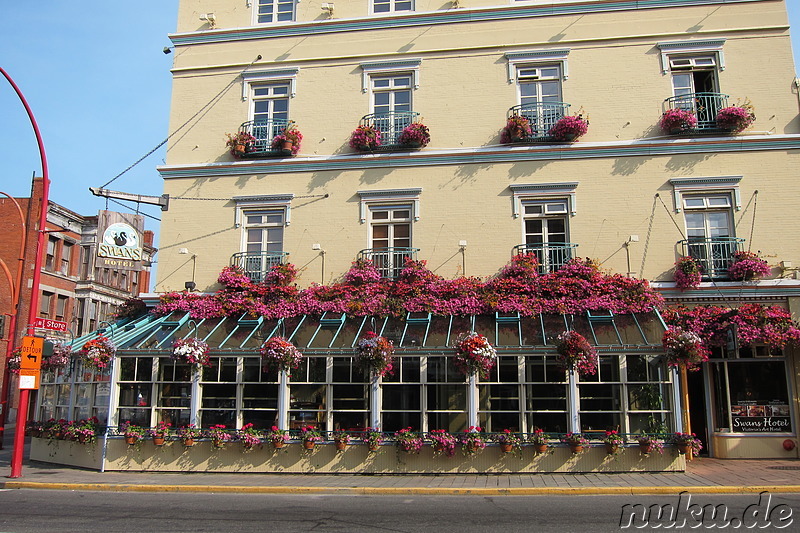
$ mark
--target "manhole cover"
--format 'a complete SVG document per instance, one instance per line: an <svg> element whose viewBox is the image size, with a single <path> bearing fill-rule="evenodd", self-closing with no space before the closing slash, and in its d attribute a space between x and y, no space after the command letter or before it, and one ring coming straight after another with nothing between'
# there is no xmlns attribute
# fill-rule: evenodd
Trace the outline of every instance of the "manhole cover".
<svg viewBox="0 0 800 533"><path fill-rule="evenodd" d="M768 469L783 470L800 470L800 466L769 466Z"/></svg>

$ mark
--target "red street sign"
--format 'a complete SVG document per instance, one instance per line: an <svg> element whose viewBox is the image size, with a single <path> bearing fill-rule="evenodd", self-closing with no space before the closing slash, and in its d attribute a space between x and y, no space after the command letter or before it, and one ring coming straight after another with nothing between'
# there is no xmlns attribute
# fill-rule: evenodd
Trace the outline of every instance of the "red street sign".
<svg viewBox="0 0 800 533"><path fill-rule="evenodd" d="M34 322L34 327L36 328L45 329L62 332L67 332L68 326L67 322L60 321L48 319L37 317Z"/></svg>

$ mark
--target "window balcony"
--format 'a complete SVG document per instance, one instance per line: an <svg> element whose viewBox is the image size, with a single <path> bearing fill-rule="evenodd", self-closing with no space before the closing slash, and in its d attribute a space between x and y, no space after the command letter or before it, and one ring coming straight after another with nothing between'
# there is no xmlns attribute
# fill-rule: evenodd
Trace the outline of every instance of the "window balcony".
<svg viewBox="0 0 800 533"><path fill-rule="evenodd" d="M416 248L406 248L393 247L389 248L377 248L361 250L358 254L358 260L371 260L383 278L394 279L398 277L407 259L417 260L417 254L420 250Z"/></svg>
<svg viewBox="0 0 800 533"><path fill-rule="evenodd" d="M240 124L239 133L252 136L255 140L245 145L245 151L239 154L238 157L251 159L275 157L284 157L292 155L292 151L283 149L283 147L273 148L272 144L275 136L283 134L290 121L283 119L273 119L268 121L251 121Z"/></svg>
<svg viewBox="0 0 800 533"><path fill-rule="evenodd" d="M266 275L273 266L284 264L289 253L287 252L274 252L267 251L263 252L241 252L232 255L230 265L240 267L245 275L249 277L253 282L258 283L264 281Z"/></svg>
<svg viewBox="0 0 800 533"><path fill-rule="evenodd" d="M380 134L380 145L372 149L375 151L397 151L413 149L422 147L421 145L409 144L401 144L400 137L404 129L413 123L418 122L419 112L403 111L394 111L392 112L371 114L363 116L359 123L360 126L372 128Z"/></svg>
<svg viewBox="0 0 800 533"><path fill-rule="evenodd" d="M554 140L549 132L558 121L568 115L570 104L559 102L536 102L511 107L508 111L507 118L515 116L521 116L528 120L531 130L530 135L523 131L509 132L510 137L509 142L546 142Z"/></svg>
<svg viewBox="0 0 800 533"><path fill-rule="evenodd" d="M692 257L702 266L704 279L726 279L728 268L732 262L735 253L743 249L745 239L730 237L718 237L716 238L692 238L678 242L684 256Z"/></svg>
<svg viewBox="0 0 800 533"><path fill-rule="evenodd" d="M514 247L514 254L532 254L537 257L539 264L538 270L540 274L544 274L557 271L569 261L575 257L575 251L579 244L571 243L561 243L555 242L544 244L521 244Z"/></svg>
<svg viewBox="0 0 800 533"><path fill-rule="evenodd" d="M669 98L664 101L664 110L679 109L693 113L697 120L697 125L693 128L681 131L684 133L712 133L722 131L717 125L717 115L720 109L728 107L728 95L720 93L703 92L699 93L693 93Z"/></svg>

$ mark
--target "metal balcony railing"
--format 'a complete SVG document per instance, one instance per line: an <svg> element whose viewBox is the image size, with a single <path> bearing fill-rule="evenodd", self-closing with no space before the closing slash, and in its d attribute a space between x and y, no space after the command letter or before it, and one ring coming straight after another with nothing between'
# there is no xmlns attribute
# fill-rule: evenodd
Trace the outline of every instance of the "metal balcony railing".
<svg viewBox="0 0 800 533"><path fill-rule="evenodd" d="M361 250L358 254L358 259L362 259L371 260L383 278L393 279L398 277L407 259L416 260L419 249L415 248L407 248L391 247L389 248L377 248Z"/></svg>
<svg viewBox="0 0 800 533"><path fill-rule="evenodd" d="M537 102L514 106L509 109L507 115L508 118L515 115L524 117L529 121L532 133L519 141L541 141L553 139L549 134L550 129L562 118L568 115L570 104L559 102Z"/></svg>
<svg viewBox="0 0 800 533"><path fill-rule="evenodd" d="M575 251L579 244L554 242L545 244L521 244L514 247L514 254L525 254L529 253L535 255L539 263L539 273L544 274L557 271L569 261L575 257Z"/></svg>
<svg viewBox="0 0 800 533"><path fill-rule="evenodd" d="M723 108L728 106L728 95L720 93L702 92L700 93L693 93L669 98L664 101L665 111L671 109L682 109L694 113L697 119L697 125L693 131L718 131L716 119L718 111Z"/></svg>
<svg viewBox="0 0 800 533"><path fill-rule="evenodd" d="M710 279L726 279L728 269L736 252L742 250L745 239L732 237L718 237L716 238L692 238L679 241L683 255L694 258L701 266L703 270L703 278Z"/></svg>
<svg viewBox="0 0 800 533"><path fill-rule="evenodd" d="M266 251L264 252L242 252L231 255L230 266L237 266L243 269L245 275L249 277L253 282L258 283L263 281L266 275L273 266L284 264L289 252L272 252Z"/></svg>
<svg viewBox="0 0 800 533"><path fill-rule="evenodd" d="M240 156L246 158L273 157L282 155L286 155L281 148L273 150L272 146L272 142L275 136L283 133L290 121L285 119L271 119L267 121L251 121L240 124L239 133L245 133L253 136L256 140L250 145L246 146L246 152Z"/></svg>
<svg viewBox="0 0 800 533"><path fill-rule="evenodd" d="M371 114L363 116L360 121L360 125L365 126L371 126L380 132L381 138L381 146L377 149L382 150L390 150L405 147L399 143L399 138L405 128L417 120L420 114L418 112L404 111L391 111L393 112Z"/></svg>

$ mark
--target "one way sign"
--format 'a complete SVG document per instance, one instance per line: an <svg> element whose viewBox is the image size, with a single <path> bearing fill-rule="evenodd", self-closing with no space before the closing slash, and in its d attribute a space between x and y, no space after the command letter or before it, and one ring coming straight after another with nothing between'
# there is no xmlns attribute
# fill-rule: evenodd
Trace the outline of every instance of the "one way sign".
<svg viewBox="0 0 800 533"><path fill-rule="evenodd" d="M20 347L21 349L19 389L39 389L39 384L40 372L44 341L43 337L24 336Z"/></svg>

